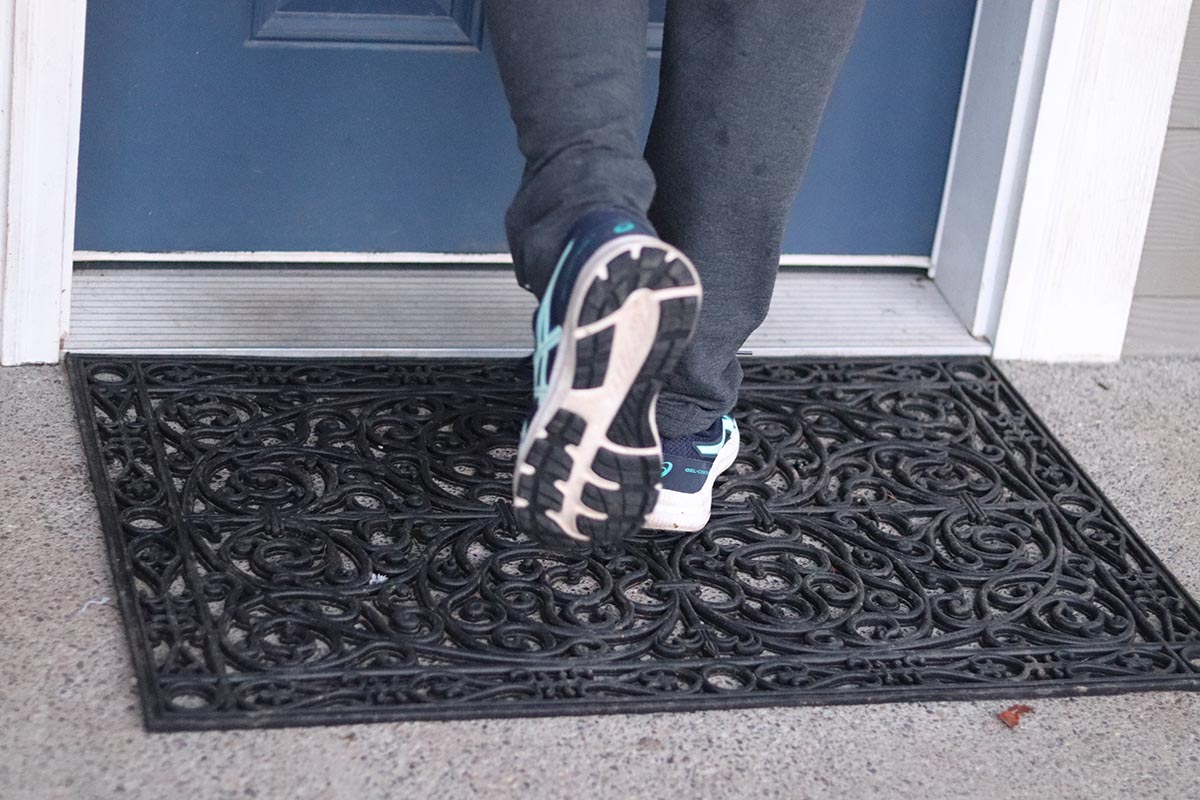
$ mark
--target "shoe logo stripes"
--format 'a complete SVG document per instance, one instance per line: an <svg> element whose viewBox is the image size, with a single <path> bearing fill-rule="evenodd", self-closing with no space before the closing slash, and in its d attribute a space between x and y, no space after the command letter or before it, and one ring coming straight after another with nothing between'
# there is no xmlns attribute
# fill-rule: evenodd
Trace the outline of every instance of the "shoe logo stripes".
<svg viewBox="0 0 1200 800"><path fill-rule="evenodd" d="M715 456L720 450L731 435L735 424L730 416L726 415L722 417L722 431L720 436L715 442L706 444L696 444L695 449L700 453L707 456Z"/></svg>
<svg viewBox="0 0 1200 800"><path fill-rule="evenodd" d="M571 240L566 246L553 272L537 311L535 319L535 348L533 354L533 393L536 402L540 403L544 398L549 382L549 356L561 341L562 327L551 324L551 300L556 282L563 266L573 249L575 241Z"/></svg>

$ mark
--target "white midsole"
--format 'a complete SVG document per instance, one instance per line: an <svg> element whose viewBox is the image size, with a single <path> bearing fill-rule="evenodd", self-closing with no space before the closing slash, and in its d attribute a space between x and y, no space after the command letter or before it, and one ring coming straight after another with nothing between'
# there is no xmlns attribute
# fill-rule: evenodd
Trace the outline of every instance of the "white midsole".
<svg viewBox="0 0 1200 800"><path fill-rule="evenodd" d="M735 423L729 440L722 446L701 489L694 493L687 493L668 490L660 490L655 507L647 516L644 525L646 529L685 532L701 530L707 524L711 516L712 492L716 478L733 464L739 452L740 434Z"/></svg>
<svg viewBox="0 0 1200 800"><path fill-rule="evenodd" d="M681 259L691 267L683 253L651 236L636 234L614 238L597 249L579 273L566 312L561 337L548 381L548 392L535 413L518 450L514 480L514 507L525 507L529 501L516 496L516 486L521 474L532 475L536 468L525 460L534 441L547 436L546 427L560 408L580 416L585 425L580 443L566 448L573 464L567 479L554 482L563 497L562 507L545 512L568 537L585 542L591 538L577 529L578 516L600 520L608 515L585 504L582 496L588 484L611 491L620 485L595 473L591 466L601 447L623 455L659 456L661 445L652 406L650 420L654 445L637 449L612 442L606 435L655 343L662 302L682 297L700 298L701 290L698 281L689 286L653 290L641 287L630 294L616 312L584 326L575 326L584 300L594 280L608 278L607 264L621 253L629 252L634 259L640 258L642 248L648 246L664 250L666 263ZM573 387L576 359L576 342L608 327L615 327L602 386L578 390Z"/></svg>

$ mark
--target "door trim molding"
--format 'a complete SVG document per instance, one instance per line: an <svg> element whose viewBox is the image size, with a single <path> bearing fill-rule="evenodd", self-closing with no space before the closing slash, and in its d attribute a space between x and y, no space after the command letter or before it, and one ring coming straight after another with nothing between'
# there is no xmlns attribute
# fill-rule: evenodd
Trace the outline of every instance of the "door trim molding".
<svg viewBox="0 0 1200 800"><path fill-rule="evenodd" d="M374 252L284 251L246 251L226 252L204 251L148 252L81 251L74 252L74 261L80 262L222 263L327 264L467 264L512 265L511 255L507 253ZM927 270L932 262L928 256L909 255L783 254L780 260L781 266L876 268L914 268Z"/></svg>
<svg viewBox="0 0 1200 800"><path fill-rule="evenodd" d="M1163 0L1151 3L1129 3L1121 0L1058 3L1025 180L1017 191L1020 198L1005 292L994 341L996 357L1047 360L1117 360L1121 355L1192 0Z"/></svg>
<svg viewBox="0 0 1200 800"><path fill-rule="evenodd" d="M0 3L0 53L12 54L0 63L0 364L57 363L67 331L74 234L76 183L85 23L85 0L15 0Z"/></svg>
<svg viewBox="0 0 1200 800"><path fill-rule="evenodd" d="M932 252L934 281L973 335L994 339L1019 206L1045 71L1047 53L1058 0L981 0L977 8L939 222ZM1008 125L996 123L1007 115Z"/></svg>
<svg viewBox="0 0 1200 800"><path fill-rule="evenodd" d="M992 340L996 357L1042 360L1114 360L1120 357L1187 21L1191 0L1134 3L1118 0L979 0L932 260L934 281L972 334Z"/></svg>

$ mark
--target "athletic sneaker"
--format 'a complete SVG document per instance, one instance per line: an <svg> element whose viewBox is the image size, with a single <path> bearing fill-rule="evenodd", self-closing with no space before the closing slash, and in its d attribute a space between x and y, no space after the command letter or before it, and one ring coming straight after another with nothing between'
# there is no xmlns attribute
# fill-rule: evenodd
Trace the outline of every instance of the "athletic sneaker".
<svg viewBox="0 0 1200 800"><path fill-rule="evenodd" d="M520 528L549 546L613 545L639 529L657 499L661 471L661 446L654 411L663 378L672 371L692 335L701 301L701 288L695 269L682 253L655 237L650 230L618 212L591 212L574 225L534 319L535 345L533 357L535 410L523 431L514 470L513 507Z"/></svg>
<svg viewBox="0 0 1200 800"><path fill-rule="evenodd" d="M737 423L727 414L712 424L708 429L684 438L663 440L662 488L653 510L646 519L645 527L658 530L696 531L707 525L711 515L712 491L715 479L733 464L739 452L739 435Z"/></svg>

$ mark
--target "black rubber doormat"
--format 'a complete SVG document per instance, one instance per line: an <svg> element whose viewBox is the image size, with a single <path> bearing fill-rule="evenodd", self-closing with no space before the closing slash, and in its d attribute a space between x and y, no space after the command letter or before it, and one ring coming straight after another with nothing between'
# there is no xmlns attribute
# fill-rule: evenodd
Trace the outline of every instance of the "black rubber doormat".
<svg viewBox="0 0 1200 800"><path fill-rule="evenodd" d="M1200 610L992 365L985 359L747 360L745 388L737 412L744 444L735 470L717 485L714 521L700 534L644 534L617 553L566 556L539 549L514 528L507 499L516 439L529 402L529 373L523 362L495 360L316 360L94 357L69 359L74 391L148 728L170 730L415 719L623 712L926 699L1014 698L1200 687Z"/></svg>

